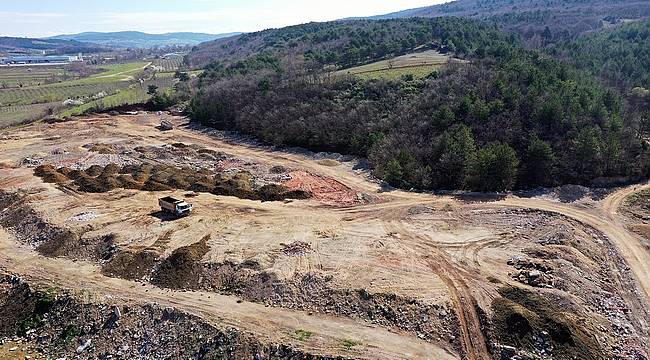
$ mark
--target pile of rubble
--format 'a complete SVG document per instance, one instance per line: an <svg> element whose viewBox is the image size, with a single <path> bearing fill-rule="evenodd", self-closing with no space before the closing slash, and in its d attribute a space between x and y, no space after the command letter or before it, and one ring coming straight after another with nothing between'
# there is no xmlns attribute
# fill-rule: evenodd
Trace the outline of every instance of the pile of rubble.
<svg viewBox="0 0 650 360"><path fill-rule="evenodd" d="M290 189L304 191L311 193L314 198L325 204L336 206L350 206L369 201L371 196L357 192L340 182L332 178L320 176L304 171L293 171L288 174L288 180L282 184Z"/></svg>
<svg viewBox="0 0 650 360"><path fill-rule="evenodd" d="M154 304L137 305L82 303L67 293L34 291L25 281L18 277L2 274L0 278L0 321L0 340L7 340L53 358L117 359L133 359L137 358L156 359L193 358L263 359L312 358L311 354L300 352L285 344L262 344L251 335L231 328L218 328L195 316L184 313L171 307L164 307Z"/></svg>
<svg viewBox="0 0 650 360"><path fill-rule="evenodd" d="M565 225L560 225L548 232L541 236L537 241L541 245L565 245L570 243L574 240L575 236L571 228Z"/></svg>
<svg viewBox="0 0 650 360"><path fill-rule="evenodd" d="M506 263L519 271L509 274L513 279L521 283L535 287L550 288L555 288L555 279L552 274L553 270L549 263L535 261L523 256L516 255L510 257Z"/></svg>
<svg viewBox="0 0 650 360"><path fill-rule="evenodd" d="M135 165L140 164L141 162L125 153L89 152L84 153L80 152L73 152L62 149L56 149L46 155L36 154L21 160L21 165L28 167L37 167L47 163L57 168L64 167L68 167L75 170L84 170L94 166L106 166L110 164L116 164L120 166Z"/></svg>

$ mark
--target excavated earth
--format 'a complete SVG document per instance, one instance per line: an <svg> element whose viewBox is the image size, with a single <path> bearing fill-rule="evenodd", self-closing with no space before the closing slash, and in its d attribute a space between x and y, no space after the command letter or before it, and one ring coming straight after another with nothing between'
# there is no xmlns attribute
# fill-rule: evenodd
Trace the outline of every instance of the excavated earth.
<svg viewBox="0 0 650 360"><path fill-rule="evenodd" d="M440 196L383 189L355 159L270 148L234 139L215 131L188 124L184 118L167 116L175 130L158 131L159 116L144 113L134 116L98 116L51 124L36 124L2 131L0 150L0 358L222 358L511 359L649 359L650 340L650 250L644 226L650 217L645 185L620 189L598 199L563 201L549 197L485 196ZM191 216L177 219L160 212L156 199L165 196L184 198L195 206Z"/></svg>

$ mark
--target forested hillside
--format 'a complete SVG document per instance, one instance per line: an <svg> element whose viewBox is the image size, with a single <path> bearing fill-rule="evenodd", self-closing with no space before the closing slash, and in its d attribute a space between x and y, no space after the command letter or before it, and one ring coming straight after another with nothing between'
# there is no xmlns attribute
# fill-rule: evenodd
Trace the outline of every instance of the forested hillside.
<svg viewBox="0 0 650 360"><path fill-rule="evenodd" d="M319 63L348 67L409 52L420 46L439 49L443 52L452 52L459 56L466 56L479 47L484 48L505 40L506 36L496 30L495 25L456 18L439 18L437 19L406 19L375 21L370 20L342 21L323 23L313 23L252 33L205 43L197 47L187 56L186 61L190 66L204 66L217 59L222 63L230 63L241 60L264 51L277 57L303 55L308 60L313 60Z"/></svg>
<svg viewBox="0 0 650 360"><path fill-rule="evenodd" d="M6 52L19 51L46 51L50 54L71 54L80 52L87 53L105 51L106 49L100 45L75 41L71 40L51 39L17 38L19 37L0 37L0 51Z"/></svg>
<svg viewBox="0 0 650 360"><path fill-rule="evenodd" d="M549 50L554 55L572 62L575 66L585 69L596 75L603 77L608 83L623 90L629 90L635 87L650 89L650 21L632 23L607 31L603 31L571 41L560 43Z"/></svg>
<svg viewBox="0 0 650 360"><path fill-rule="evenodd" d="M625 98L626 118L626 123L635 128L639 128L646 133L650 133L650 20L632 23L606 30L601 31L570 41L560 42L549 48L548 52L558 58L565 60L580 69L587 71L600 79L602 83L615 89Z"/></svg>
<svg viewBox="0 0 650 360"><path fill-rule="evenodd" d="M556 41L571 39L579 35L595 30L602 29L625 20L641 19L650 17L650 0L617 0L613 1L605 0L459 0L443 4L409 10L373 17L377 19L416 17L431 17L452 16L467 17L488 20L497 24L503 29L520 35L526 45L533 47L540 47Z"/></svg>
<svg viewBox="0 0 650 360"><path fill-rule="evenodd" d="M642 139L641 124L628 120L624 99L612 89L605 88L590 74L575 69L568 64L523 48L493 26L482 22L455 18L406 20L358 21L312 24L250 35L235 41L225 61L211 63L199 83L199 90L189 106L192 119L221 129L237 130L273 144L301 146L316 150L328 150L367 156L375 168L375 175L396 186L426 189L469 189L489 191L575 183L587 184L601 177L644 177L648 175L648 146ZM438 48L464 58L469 62L450 64L422 79L406 76L395 81L371 80L331 75L328 71L332 64L341 67L424 48ZM414 39L409 43L386 52L375 50L394 42L396 38ZM353 60L346 56L352 48L361 49ZM337 34L332 41L315 34Z"/></svg>

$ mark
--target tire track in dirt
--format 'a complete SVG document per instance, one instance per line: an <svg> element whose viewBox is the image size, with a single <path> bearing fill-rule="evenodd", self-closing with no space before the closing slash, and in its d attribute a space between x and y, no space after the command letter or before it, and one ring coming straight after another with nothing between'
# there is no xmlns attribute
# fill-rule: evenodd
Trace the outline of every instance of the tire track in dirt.
<svg viewBox="0 0 650 360"><path fill-rule="evenodd" d="M395 210L389 214L384 226L389 231L400 234L402 240L409 241L410 246L419 253L428 266L447 286L452 303L459 321L459 328L461 334L463 355L470 360L487 360L491 358L482 329L480 318L477 312L477 303L470 289L465 280L465 276L469 275L453 264L448 253L435 246L435 242L426 236L414 232L406 228L402 222L393 219L401 219L403 214L399 210Z"/></svg>
<svg viewBox="0 0 650 360"><path fill-rule="evenodd" d="M476 310L477 303L464 280L460 277L454 275L447 263L439 263L431 260L428 262L431 269L447 284L460 324L460 328L462 336L464 354L467 359L474 360L487 360L491 359L481 327L480 319Z"/></svg>

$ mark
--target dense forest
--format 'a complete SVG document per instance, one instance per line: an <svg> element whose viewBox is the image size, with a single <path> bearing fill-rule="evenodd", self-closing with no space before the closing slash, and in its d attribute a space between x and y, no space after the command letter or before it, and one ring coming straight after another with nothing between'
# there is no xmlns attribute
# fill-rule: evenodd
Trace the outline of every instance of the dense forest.
<svg viewBox="0 0 650 360"><path fill-rule="evenodd" d="M624 97L626 123L635 128L639 128L646 134L650 133L650 21L634 22L569 41L560 42L547 49L548 53L592 74L600 79L602 83L618 91Z"/></svg>
<svg viewBox="0 0 650 360"><path fill-rule="evenodd" d="M495 191L572 183L588 184L603 177L629 179L648 176L650 157L647 143L643 139L643 122L628 113L627 101L613 89L606 87L588 72L534 51L527 50L493 26L483 22L456 18L407 20L354 21L304 25L280 31L271 46L235 61L233 57L209 65L198 83L198 90L188 108L192 119L216 128L233 130L252 135L268 143L355 154L368 157L378 176L394 186L425 189L464 189ZM398 80L364 80L347 76L332 76L327 70L329 66L343 67L423 48L445 49L470 61L449 64L424 78L404 77ZM399 33L399 37L413 41L391 51L376 51L387 38L382 28ZM316 34L327 34L329 26L345 35L345 41L313 40ZM352 61L346 55L353 47L361 55ZM300 38L301 46L277 46L290 43ZM261 34L247 35L256 42ZM330 51L336 56L320 56Z"/></svg>
<svg viewBox="0 0 650 360"><path fill-rule="evenodd" d="M568 41L557 44L549 50L553 55L568 60L578 67L589 71L594 74L603 78L611 85L623 90L629 90L635 87L650 89L650 21L631 23L608 31L604 31L572 41Z"/></svg>

